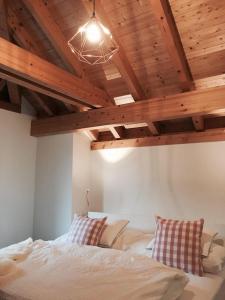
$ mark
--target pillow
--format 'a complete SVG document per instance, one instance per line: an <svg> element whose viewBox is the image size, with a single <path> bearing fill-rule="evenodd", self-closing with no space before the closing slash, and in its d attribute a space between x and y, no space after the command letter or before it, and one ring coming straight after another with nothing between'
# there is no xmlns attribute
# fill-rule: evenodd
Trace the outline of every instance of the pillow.
<svg viewBox="0 0 225 300"><path fill-rule="evenodd" d="M113 249L122 250L123 250L127 251L131 244L133 244L141 239L142 239L145 234L143 231L135 229L129 228L125 228L124 232L123 230L122 232L112 246Z"/></svg>
<svg viewBox="0 0 225 300"><path fill-rule="evenodd" d="M130 222L127 220L115 220L113 221L107 220L107 222L104 226L104 227L100 240L99 245L103 247L112 247L113 244L116 240L122 231L127 225Z"/></svg>
<svg viewBox="0 0 225 300"><path fill-rule="evenodd" d="M70 242L75 243L81 245L91 245L95 246L98 245L107 217L100 219L93 219L88 217L78 216L75 215L72 223L67 236L67 242Z"/></svg>
<svg viewBox="0 0 225 300"><path fill-rule="evenodd" d="M156 228L154 250L153 248L152 256L154 259L167 265L173 267L184 270L185 272L190 273L201 276L203 275L203 271L201 253L201 240L204 221L205 220L201 219L196 221L182 221L166 219L156 216L156 222L157 226Z"/></svg>
<svg viewBox="0 0 225 300"><path fill-rule="evenodd" d="M201 245L202 247L202 255L203 257L207 257L209 256L213 241L214 241L216 236L217 236L218 233L213 231L208 230L204 230L203 234L202 235Z"/></svg>
<svg viewBox="0 0 225 300"><path fill-rule="evenodd" d="M213 243L211 249L211 250L207 258L203 258L203 266L204 272L208 273L212 273L215 274L219 272L223 269L225 261L225 247Z"/></svg>
<svg viewBox="0 0 225 300"><path fill-rule="evenodd" d="M213 242L218 233L216 232L211 231L207 230L209 231L204 231L202 234L201 244L202 250L202 256L204 257L208 257ZM152 239L149 243L146 248L148 250L153 250L154 247L155 239Z"/></svg>

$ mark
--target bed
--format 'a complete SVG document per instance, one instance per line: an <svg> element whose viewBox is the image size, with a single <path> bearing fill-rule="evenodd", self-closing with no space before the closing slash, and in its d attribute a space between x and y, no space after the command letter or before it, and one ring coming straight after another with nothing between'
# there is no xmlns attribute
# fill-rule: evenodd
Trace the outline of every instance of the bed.
<svg viewBox="0 0 225 300"><path fill-rule="evenodd" d="M103 299L112 300L138 300L142 299L161 300L225 300L225 271L215 275L207 275L203 277L199 277L192 275L188 275L174 268L168 268L159 263L152 260L147 254L142 240L131 243L129 249L125 251L121 251L116 249L104 249L99 247L89 246L81 246L65 243L63 238L55 241L36 241L30 244L31 249L20 263L15 266L15 271L10 275L0 280L0 300L68 300L72 299L81 300L99 300ZM131 221L129 227L141 228L145 232L149 231L147 218L129 217ZM101 217L103 214L89 213L90 217ZM121 218L121 215L115 217Z"/></svg>

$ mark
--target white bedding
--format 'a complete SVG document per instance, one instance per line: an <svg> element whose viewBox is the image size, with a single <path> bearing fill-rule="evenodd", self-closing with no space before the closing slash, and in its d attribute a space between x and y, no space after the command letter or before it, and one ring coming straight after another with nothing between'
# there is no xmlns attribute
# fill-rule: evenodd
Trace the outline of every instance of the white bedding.
<svg viewBox="0 0 225 300"><path fill-rule="evenodd" d="M185 288L183 295L178 299L181 300L225 300L225 269L224 271L216 275L212 274L205 274L204 277L199 277L192 275L188 275L188 276L190 280L188 284Z"/></svg>
<svg viewBox="0 0 225 300"><path fill-rule="evenodd" d="M203 278L201 277L189 274L187 275L189 278L189 282L185 288L183 295L178 300L225 300L225 269L217 275L205 273ZM153 236L147 234L143 234L139 238L130 242L130 244L126 244L126 252L140 254L145 255L149 257L152 255L151 251L146 249L146 247Z"/></svg>
<svg viewBox="0 0 225 300"><path fill-rule="evenodd" d="M172 300L177 298L182 292L188 280L185 274L181 271L163 266L163 265L152 260L147 257L110 249L103 249L91 246L80 246L69 244L34 241L32 251L24 261L18 264L20 272L9 278L0 278L0 289L4 295L1 299L63 300L75 299L78 300L99 300L103 299L112 300L138 300L142 299L155 300Z"/></svg>

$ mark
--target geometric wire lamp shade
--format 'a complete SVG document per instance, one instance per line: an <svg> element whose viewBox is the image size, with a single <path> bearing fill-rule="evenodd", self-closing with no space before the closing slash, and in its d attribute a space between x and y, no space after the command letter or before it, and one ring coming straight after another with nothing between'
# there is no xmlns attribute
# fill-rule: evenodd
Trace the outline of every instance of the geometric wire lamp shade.
<svg viewBox="0 0 225 300"><path fill-rule="evenodd" d="M113 38L111 33L108 28L105 27L101 22L96 19L95 14L95 0L93 3L93 14L91 18L87 23L80 27L76 34L68 41L68 44L73 53L77 56L80 61L87 63L92 65L105 63L112 58L113 55L117 52L119 48L117 44Z"/></svg>

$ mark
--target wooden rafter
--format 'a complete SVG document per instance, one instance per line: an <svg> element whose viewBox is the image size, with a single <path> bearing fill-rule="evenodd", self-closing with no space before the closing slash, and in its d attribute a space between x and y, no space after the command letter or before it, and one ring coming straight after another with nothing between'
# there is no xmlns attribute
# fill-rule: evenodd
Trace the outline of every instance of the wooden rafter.
<svg viewBox="0 0 225 300"><path fill-rule="evenodd" d="M6 1L4 0L0 0L1 22L1 37L6 38L4 39L10 40L10 38L7 21L7 12ZM10 100L12 103L19 105L21 105L21 96L19 88L17 85L11 82L7 82L7 86Z"/></svg>
<svg viewBox="0 0 225 300"><path fill-rule="evenodd" d="M194 84L192 79L192 75L189 67L179 34L172 12L170 5L168 0L150 0L151 6L155 14L165 42L169 53L172 60L176 69L177 74L180 81L180 86L183 91L189 91L194 88ZM195 129L199 131L204 130L204 122L203 118L199 117L194 117L192 118Z"/></svg>
<svg viewBox="0 0 225 300"><path fill-rule="evenodd" d="M43 100L43 97L40 97L39 94L33 92L29 90L27 90L27 95L26 99L32 98L32 100L39 104L39 105L42 109L48 116L52 116L54 115L54 111L47 105L46 101Z"/></svg>
<svg viewBox="0 0 225 300"><path fill-rule="evenodd" d="M30 51L35 54L43 58L48 59L40 43L37 43L33 37L24 26L22 22L21 22L16 14L11 7L9 3L7 6L8 15L7 18L8 26L12 35L14 39L18 44L20 46L25 49ZM36 93L31 90L29 90L28 101L32 102L32 106L36 106L33 108L36 109L38 104L44 112L49 116L53 116L54 114L50 107L46 102L43 96L40 95Z"/></svg>
<svg viewBox="0 0 225 300"><path fill-rule="evenodd" d="M6 81L2 79L0 79L0 92L3 90L6 84Z"/></svg>
<svg viewBox="0 0 225 300"><path fill-rule="evenodd" d="M85 106L106 106L111 104L106 93L102 90L94 86L85 80L78 78L73 75L29 52L9 42L4 39L0 38L0 77L5 79L8 75L12 77L11 81L15 82L17 78L13 79L13 77L19 77L19 79L29 82L35 87L33 89L38 86L56 94L55 99L58 93L62 98L64 102L70 104L79 103Z"/></svg>
<svg viewBox="0 0 225 300"><path fill-rule="evenodd" d="M127 139L108 141L91 142L91 149L96 150L113 148L136 147L154 146L167 145L178 144L199 143L206 142L225 141L225 128L219 128L217 129L210 129L203 132L190 132L171 134L164 134L157 137L155 136L143 137Z"/></svg>
<svg viewBox="0 0 225 300"><path fill-rule="evenodd" d="M85 131L87 135L91 141L95 141L98 140L99 133L98 130L89 130Z"/></svg>
<svg viewBox="0 0 225 300"><path fill-rule="evenodd" d="M123 78L127 84L130 91L135 101L137 101L142 100L146 98L144 91L125 53L125 52L124 48L118 36L117 32L113 28L112 24L106 13L104 9L104 5L103 1L99 0L97 10L97 14L99 18L110 30L115 40L119 47L119 50L117 54L112 57L113 61L118 69ZM90 15L92 11L92 6L89 0L83 0L83 2ZM154 135L158 135L159 133L154 123L152 123L149 128L149 129ZM115 131L111 131L114 136Z"/></svg>
<svg viewBox="0 0 225 300"><path fill-rule="evenodd" d="M217 87L219 88L205 89L207 90L189 92L156 99L146 100L124 105L98 109L80 113L73 114L65 116L54 117L48 120L32 121L32 135L39 136L73 131L79 129L92 129L97 127L121 124L129 124L146 123L150 120L154 122L173 119L184 118L195 116L201 116L209 114L218 113L225 110L225 87Z"/></svg>
<svg viewBox="0 0 225 300"><path fill-rule="evenodd" d="M84 71L80 62L76 59L67 45L65 38L60 29L53 19L50 12L48 8L48 1L38 0L32 1L34 0L23 0L23 2L26 6L46 35L61 58L64 62L67 67L67 69L73 73L75 72L79 77L84 77Z"/></svg>
<svg viewBox="0 0 225 300"><path fill-rule="evenodd" d="M4 101L0 100L0 109L2 109L6 110L20 113L21 108L19 107L21 106L13 103L11 103Z"/></svg>

